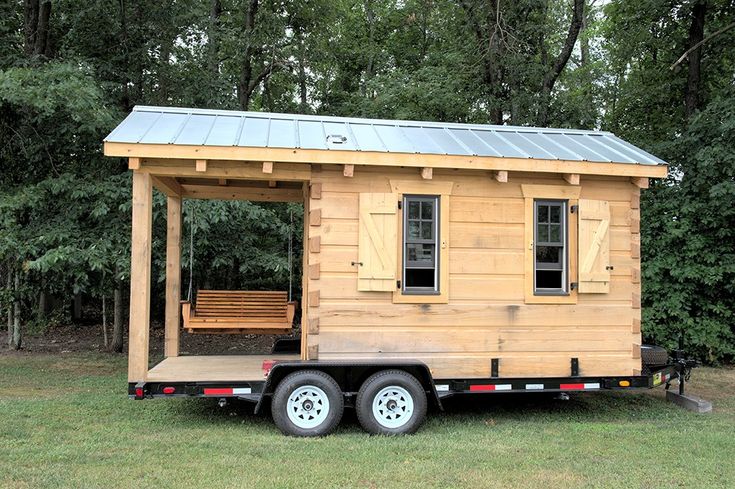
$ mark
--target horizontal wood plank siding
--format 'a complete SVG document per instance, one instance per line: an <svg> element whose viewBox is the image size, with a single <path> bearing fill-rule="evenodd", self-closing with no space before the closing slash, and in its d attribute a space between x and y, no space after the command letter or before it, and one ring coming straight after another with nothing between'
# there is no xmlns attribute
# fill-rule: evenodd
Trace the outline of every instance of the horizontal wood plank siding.
<svg viewBox="0 0 735 489"><path fill-rule="evenodd" d="M320 250L308 254L309 265L319 264L319 279L309 281L310 290L319 290L319 307L308 310L310 320L318 320L319 359L378 358L417 358L427 363L437 378L489 377L492 358L500 358L500 377L570 376L570 357L579 358L581 375L631 375L640 369L640 360L635 358L632 346L640 343L640 330L633 326L640 321L640 311L632 308L634 296L640 293L640 284L633 282L634 270L641 266L633 251L637 229L632 227L639 214L630 208L638 193L628 178L581 176L581 199L607 200L610 205L610 260L612 267L609 294L579 294L576 304L525 304L524 299L524 200L520 185L568 185L561 176L510 172L508 183L500 183L488 172L434 170L431 182L454 182L449 208L448 262L440 265L449 267L449 304L395 304L391 292L361 292L357 291L359 193L391 193L390 180L421 181L421 176L412 169L363 167L350 178L344 177L342 167L326 165L312 173L312 185L317 184L321 190L320 198L309 201L311 210L321 210L321 226L309 228L310 238L319 237Z"/></svg>

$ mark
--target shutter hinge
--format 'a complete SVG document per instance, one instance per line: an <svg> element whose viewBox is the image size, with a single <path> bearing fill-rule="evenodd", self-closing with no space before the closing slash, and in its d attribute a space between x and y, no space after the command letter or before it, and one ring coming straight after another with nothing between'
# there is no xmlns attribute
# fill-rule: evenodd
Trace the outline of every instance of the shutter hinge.
<svg viewBox="0 0 735 489"><path fill-rule="evenodd" d="M402 209L402 202L400 201L397 202L397 207L399 210Z"/></svg>
<svg viewBox="0 0 735 489"><path fill-rule="evenodd" d="M572 282L570 285L571 290L574 290L578 288L578 282Z"/></svg>
<svg viewBox="0 0 735 489"><path fill-rule="evenodd" d="M401 282L402 281L398 280L396 282L396 286L400 291L401 287Z"/></svg>
<svg viewBox="0 0 735 489"><path fill-rule="evenodd" d="M578 210L579 205L572 205L570 208L570 212L572 213L576 213Z"/></svg>

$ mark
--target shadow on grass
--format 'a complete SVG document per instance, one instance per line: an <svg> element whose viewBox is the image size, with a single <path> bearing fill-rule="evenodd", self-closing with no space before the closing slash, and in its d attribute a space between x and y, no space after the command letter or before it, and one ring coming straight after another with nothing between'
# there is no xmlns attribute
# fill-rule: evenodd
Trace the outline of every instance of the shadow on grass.
<svg viewBox="0 0 735 489"><path fill-rule="evenodd" d="M659 419L664 412L668 416L682 411L661 399L644 393L643 392L605 392L572 394L571 399L566 401L558 399L552 394L457 395L443 400L443 412L434 406L429 409L428 417L429 423L479 423L492 424L511 421L534 423L595 422L618 423L642 422ZM219 407L216 399L172 399L166 410L172 421L180 422L207 423L218 425L244 425L254 429L277 430L271 421L270 404L267 400L258 414L254 413L255 403L229 399L225 407ZM362 433L354 409L346 408L338 433Z"/></svg>

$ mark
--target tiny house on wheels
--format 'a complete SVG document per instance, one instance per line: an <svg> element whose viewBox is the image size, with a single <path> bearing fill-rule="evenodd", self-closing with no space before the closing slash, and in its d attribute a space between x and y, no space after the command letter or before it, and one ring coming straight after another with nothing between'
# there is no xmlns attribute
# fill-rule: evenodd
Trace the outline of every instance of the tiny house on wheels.
<svg viewBox="0 0 735 489"><path fill-rule="evenodd" d="M307 436L328 434L339 423L344 407L355 407L361 425L371 433L411 433L420 426L429 404L440 408L444 397L468 393L566 392L649 387L668 383L684 371L663 352L641 346L640 191L668 173L665 162L609 133L576 130L365 119L138 106L104 141L105 155L127 158L133 181L129 370L129 395L136 399L188 396L243 399L270 406L275 423L284 433ZM282 291L198 290L193 301L181 303L180 246L183 199L229 199L304 203L303 300L296 304ZM165 359L152 367L149 363L152 197L154 187L167 196ZM261 355L179 356L181 332L212 334L292 334Z"/></svg>

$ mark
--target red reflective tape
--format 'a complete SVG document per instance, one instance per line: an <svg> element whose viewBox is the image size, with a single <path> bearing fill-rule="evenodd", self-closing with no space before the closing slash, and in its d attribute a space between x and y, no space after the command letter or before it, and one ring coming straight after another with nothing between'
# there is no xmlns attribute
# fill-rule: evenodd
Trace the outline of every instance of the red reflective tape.
<svg viewBox="0 0 735 489"><path fill-rule="evenodd" d="M204 395L232 395L233 393L233 389L231 388L205 388L204 391Z"/></svg>
<svg viewBox="0 0 735 489"><path fill-rule="evenodd" d="M471 385L469 389L471 391L494 391L495 389L495 385Z"/></svg>
<svg viewBox="0 0 735 489"><path fill-rule="evenodd" d="M585 384L581 383L577 383L573 384L560 384L560 389L565 390L581 390L585 389Z"/></svg>

